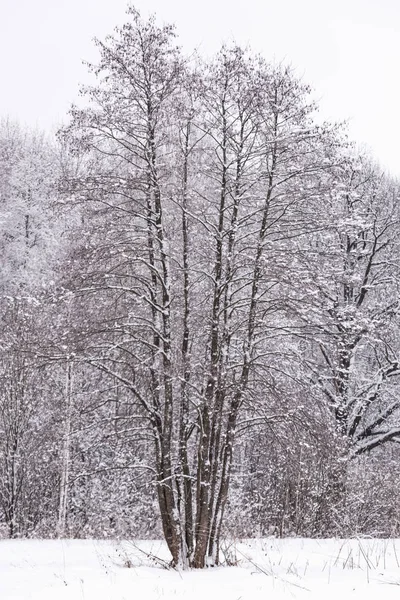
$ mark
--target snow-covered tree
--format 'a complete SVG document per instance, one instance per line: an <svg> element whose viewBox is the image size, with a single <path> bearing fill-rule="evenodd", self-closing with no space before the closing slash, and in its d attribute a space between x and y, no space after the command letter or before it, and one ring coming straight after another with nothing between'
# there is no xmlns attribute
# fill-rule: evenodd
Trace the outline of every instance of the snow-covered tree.
<svg viewBox="0 0 400 600"><path fill-rule="evenodd" d="M91 106L72 110L72 124L62 133L72 148L88 153L84 173L65 182L71 197L89 206L91 234L84 252L85 261L78 290L99 307L86 327L85 361L125 387L137 409L138 430L147 423L153 439L153 464L164 534L175 563L201 567L218 562L219 542L228 493L239 416L263 386L274 387L273 364L285 350L285 314L290 278L288 274L291 239L307 234L306 214L309 194L318 195L317 176L328 168L326 154L335 139L333 130L313 125L306 89L287 69L271 67L235 47L223 49L210 65L187 65L174 45L174 30L168 26L159 29L153 18L144 23L134 9L130 9L131 20L104 43L98 42L102 60L93 70L99 83L83 90Z"/></svg>

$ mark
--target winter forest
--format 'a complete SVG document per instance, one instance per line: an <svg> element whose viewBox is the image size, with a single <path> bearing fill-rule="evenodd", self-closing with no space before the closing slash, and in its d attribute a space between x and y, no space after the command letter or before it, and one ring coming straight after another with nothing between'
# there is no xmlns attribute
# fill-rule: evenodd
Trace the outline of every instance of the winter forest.
<svg viewBox="0 0 400 600"><path fill-rule="evenodd" d="M174 27L143 19L131 6L126 24L104 40L98 40L99 62L89 66L90 81L55 139L5 118L0 123L0 537L165 539L174 565L201 567L219 563L221 539L229 537L400 537L400 335L400 184L348 139L345 125L320 122L309 88L290 67L272 63L246 49L227 44L210 60L182 54Z"/></svg>

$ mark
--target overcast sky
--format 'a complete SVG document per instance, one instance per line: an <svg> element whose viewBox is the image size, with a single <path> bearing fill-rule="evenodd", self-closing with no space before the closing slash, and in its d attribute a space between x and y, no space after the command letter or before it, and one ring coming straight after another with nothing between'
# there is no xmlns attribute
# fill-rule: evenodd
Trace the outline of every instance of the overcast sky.
<svg viewBox="0 0 400 600"><path fill-rule="evenodd" d="M206 55L216 51L223 41L233 40L244 45L249 44L268 59L285 61L292 64L305 81L313 86L323 117L335 120L348 119L352 138L371 149L376 158L393 173L400 175L400 0L198 0L136 0L135 5L145 16L155 12L160 22L174 22L177 26L180 42L186 52L196 48ZM125 19L126 0L0 0L0 116L10 116L30 125L51 128L63 119L71 102L76 101L79 84L88 76L81 60L96 61L97 52L92 42L93 37L103 38Z"/></svg>

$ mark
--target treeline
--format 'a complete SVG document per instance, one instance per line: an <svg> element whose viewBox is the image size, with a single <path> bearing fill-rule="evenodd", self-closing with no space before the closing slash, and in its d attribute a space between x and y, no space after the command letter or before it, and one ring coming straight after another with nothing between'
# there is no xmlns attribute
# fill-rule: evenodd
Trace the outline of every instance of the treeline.
<svg viewBox="0 0 400 600"><path fill-rule="evenodd" d="M72 107L69 123L53 142L4 120L0 127L0 294L2 326L0 342L0 519L8 536L165 536L175 564L199 567L218 562L221 536L284 535L323 536L398 535L400 511L398 495L400 423L399 418L399 184L350 144L341 126L316 123L309 90L289 68L273 65L237 47L224 47L210 62L185 57L175 43L175 28L144 20L130 7L128 23L99 45L100 62L90 68L97 83L82 89L84 108Z"/></svg>

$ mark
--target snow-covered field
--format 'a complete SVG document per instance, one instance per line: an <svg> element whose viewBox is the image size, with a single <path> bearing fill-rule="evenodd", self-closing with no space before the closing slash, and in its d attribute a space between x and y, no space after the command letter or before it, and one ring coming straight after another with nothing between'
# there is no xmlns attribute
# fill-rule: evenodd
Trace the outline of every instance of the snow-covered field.
<svg viewBox="0 0 400 600"><path fill-rule="evenodd" d="M165 569L147 553L163 558L169 556L162 542L120 542L81 540L66 541L6 540L0 541L0 599L73 600L262 600L274 600L304 598L319 600L376 599L400 599L400 540L351 540L263 539L227 545L225 552L229 560L236 557L239 566L212 568L202 571L179 572Z"/></svg>

